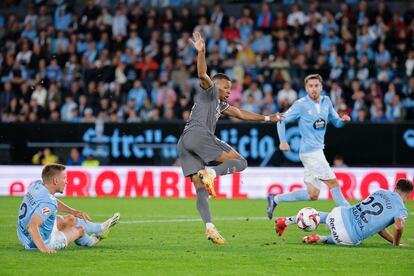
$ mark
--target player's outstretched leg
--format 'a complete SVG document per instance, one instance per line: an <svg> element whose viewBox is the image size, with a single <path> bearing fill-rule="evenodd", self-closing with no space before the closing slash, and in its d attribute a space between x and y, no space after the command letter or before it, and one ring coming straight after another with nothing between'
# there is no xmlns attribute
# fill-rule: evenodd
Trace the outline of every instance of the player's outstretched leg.
<svg viewBox="0 0 414 276"><path fill-rule="evenodd" d="M96 234L97 237L101 239L103 239L107 237L111 228L117 224L118 224L120 217L120 213L114 213L111 217L104 222L100 224L101 232L97 233Z"/></svg>
<svg viewBox="0 0 414 276"><path fill-rule="evenodd" d="M325 183L326 183L330 190L334 201L338 206L343 206L347 207L350 206L349 202L347 201L343 195L338 182L336 178L335 179L325 180L321 180Z"/></svg>
<svg viewBox="0 0 414 276"><path fill-rule="evenodd" d="M314 234L314 235L307 236L303 238L303 243L312 244L317 243L334 244L336 244L331 236L322 236Z"/></svg>
<svg viewBox="0 0 414 276"><path fill-rule="evenodd" d="M302 190L297 190L293 192L288 193L279 195L269 194L268 197L268 201L267 214L269 219L272 219L273 215L273 212L277 205L283 202L284 202L307 201L311 199L310 195L306 189L300 189Z"/></svg>
<svg viewBox="0 0 414 276"><path fill-rule="evenodd" d="M297 224L296 217L297 216L291 216L289 217L284 217L276 218L275 223L275 230L278 236L282 236L284 232L284 231L288 229L288 225L295 224ZM322 224L326 224L326 220L329 213L325 212L319 212L320 218L320 223Z"/></svg>
<svg viewBox="0 0 414 276"><path fill-rule="evenodd" d="M276 219L275 222L275 230L278 236L282 236L284 232L284 231L288 229L288 225L292 224L296 224L296 216L293 216L289 217L281 217Z"/></svg>

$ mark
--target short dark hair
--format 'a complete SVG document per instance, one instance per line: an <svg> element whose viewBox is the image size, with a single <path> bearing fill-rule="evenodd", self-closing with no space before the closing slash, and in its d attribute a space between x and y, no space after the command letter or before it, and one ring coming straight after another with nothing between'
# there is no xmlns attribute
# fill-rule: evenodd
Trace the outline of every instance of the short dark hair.
<svg viewBox="0 0 414 276"><path fill-rule="evenodd" d="M212 78L212 80L216 80L216 79L220 80L221 79L225 79L229 81L231 81L230 77L223 73L219 73L215 74Z"/></svg>
<svg viewBox="0 0 414 276"><path fill-rule="evenodd" d="M51 163L49 164L48 164L43 168L41 178L42 176L43 183L50 183L55 175L60 172L66 169L67 168L63 165L61 164Z"/></svg>
<svg viewBox="0 0 414 276"><path fill-rule="evenodd" d="M307 76L306 76L304 80L305 86L307 82L311 79L315 79L319 80L321 84L323 83L323 79L322 79L321 75L317 74L311 74Z"/></svg>
<svg viewBox="0 0 414 276"><path fill-rule="evenodd" d="M411 193L413 190L414 189L413 184L409 179L399 179L397 182L396 187L395 189L404 193L411 194Z"/></svg>

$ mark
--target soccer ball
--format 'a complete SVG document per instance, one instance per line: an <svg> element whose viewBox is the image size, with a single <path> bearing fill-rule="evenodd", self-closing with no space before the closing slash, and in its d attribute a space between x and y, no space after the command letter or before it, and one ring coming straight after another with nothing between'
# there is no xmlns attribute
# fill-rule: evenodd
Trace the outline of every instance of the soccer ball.
<svg viewBox="0 0 414 276"><path fill-rule="evenodd" d="M296 221L299 228L305 231L312 231L316 230L320 223L320 216L319 212L314 209L310 207L306 207L306 208L301 209L298 213L296 217Z"/></svg>

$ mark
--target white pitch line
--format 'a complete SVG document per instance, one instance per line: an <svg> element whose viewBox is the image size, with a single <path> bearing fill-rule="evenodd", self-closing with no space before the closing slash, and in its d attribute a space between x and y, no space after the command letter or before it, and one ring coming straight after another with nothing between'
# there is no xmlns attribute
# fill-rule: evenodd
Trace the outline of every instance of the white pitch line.
<svg viewBox="0 0 414 276"><path fill-rule="evenodd" d="M201 221L201 219L192 217L188 218L184 218L168 219L155 220L157 219L149 220L138 220L122 221L122 220L118 223L123 224L136 224L157 223L170 223L191 222L197 222ZM265 217L217 217L213 219L216 221L234 221L263 220L267 220L267 218ZM16 224L0 224L0 228L16 227Z"/></svg>
<svg viewBox="0 0 414 276"><path fill-rule="evenodd" d="M153 223L167 223L188 222L197 222L202 220L198 218L194 218L190 219L174 219L154 220L142 220L122 221L118 222L121 224L134 224ZM267 218L265 217L217 217L213 219L215 220L213 221L234 221L253 220L267 220Z"/></svg>

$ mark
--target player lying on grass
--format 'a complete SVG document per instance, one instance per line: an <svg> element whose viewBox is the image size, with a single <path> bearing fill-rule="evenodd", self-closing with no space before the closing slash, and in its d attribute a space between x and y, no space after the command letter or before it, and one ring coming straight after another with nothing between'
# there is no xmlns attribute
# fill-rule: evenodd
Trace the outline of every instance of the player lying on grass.
<svg viewBox="0 0 414 276"><path fill-rule="evenodd" d="M197 208L206 226L206 237L214 243L221 244L225 241L212 223L211 214L209 204L209 195L215 198L214 181L217 175L224 175L242 171L247 167L247 161L229 145L216 137L214 133L216 127L217 121L222 114L240 119L246 121L267 121L275 123L282 120L282 116L277 113L266 116L237 108L229 105L226 101L231 92L231 79L226 75L221 73L214 75L211 79L207 74L207 67L205 57L205 43L199 32L193 33L194 41L191 40L198 53L197 58L197 67L201 90L194 98L194 104L188 120L177 145L181 164L184 175L190 177L196 189L197 203ZM214 167L207 169L204 167L210 163L216 163Z"/></svg>
<svg viewBox="0 0 414 276"><path fill-rule="evenodd" d="M65 248L69 243L74 242L78 245L91 247L97 244L100 240L106 236L110 228L119 222L120 214L116 213L110 218L102 223L92 223L88 214L82 211L76 210L68 206L58 199L54 197L54 193L63 193L65 187L67 182L66 177L65 166L58 164L47 164L42 171L42 180L35 181L25 195L19 209L19 213L17 227L17 233L20 243L27 249L34 249L38 248L42 253L56 253L56 250ZM61 216L57 215L57 211L69 213L71 215Z"/></svg>
<svg viewBox="0 0 414 276"><path fill-rule="evenodd" d="M347 245L358 245L361 241L366 239L377 233L386 240L396 246L401 245L400 241L404 230L404 223L408 216L408 213L404 203L409 197L413 190L413 183L407 179L400 179L397 183L394 192L381 189L375 192L361 202L353 206L342 206L334 208L330 213L320 212L320 222L326 224L332 234L329 236L311 235L303 238L303 242L308 243L321 243ZM279 218L275 219L276 231L280 237L287 228L287 226L296 222L296 216ZM392 236L386 229L390 224L394 224L394 231Z"/></svg>

